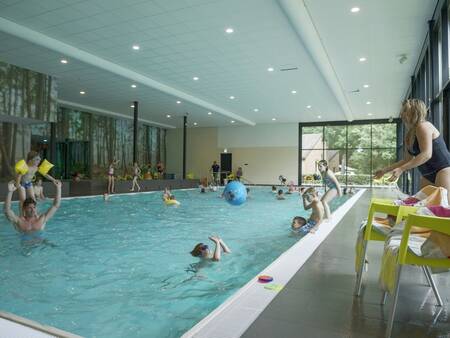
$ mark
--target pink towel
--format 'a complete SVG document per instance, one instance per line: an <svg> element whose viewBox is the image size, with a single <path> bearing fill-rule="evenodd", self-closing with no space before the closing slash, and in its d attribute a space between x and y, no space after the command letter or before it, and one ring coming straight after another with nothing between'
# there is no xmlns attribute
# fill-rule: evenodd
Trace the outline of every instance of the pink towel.
<svg viewBox="0 0 450 338"><path fill-rule="evenodd" d="M450 208L448 208L441 206L429 206L428 208L435 216L442 217L450 217Z"/></svg>

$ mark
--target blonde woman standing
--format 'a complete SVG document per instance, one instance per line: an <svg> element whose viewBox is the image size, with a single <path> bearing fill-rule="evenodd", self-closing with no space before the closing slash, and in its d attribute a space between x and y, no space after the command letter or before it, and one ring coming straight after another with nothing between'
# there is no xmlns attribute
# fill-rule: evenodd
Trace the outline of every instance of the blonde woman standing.
<svg viewBox="0 0 450 338"><path fill-rule="evenodd" d="M425 103L417 99L409 99L403 103L400 116L406 128L407 132L404 143L407 151L404 159L386 168L379 170L375 173L375 178L381 178L385 173L392 172L391 181L396 180L405 171L418 167L421 174L421 188L428 185L433 185L445 188L448 192L448 197L450 201L450 154L443 138L438 129L431 123L426 120L427 110Z"/></svg>

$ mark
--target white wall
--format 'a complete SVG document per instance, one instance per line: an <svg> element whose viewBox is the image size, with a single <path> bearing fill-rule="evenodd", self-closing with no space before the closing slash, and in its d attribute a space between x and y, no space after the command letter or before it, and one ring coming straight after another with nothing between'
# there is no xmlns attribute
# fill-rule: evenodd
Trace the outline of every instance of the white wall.
<svg viewBox="0 0 450 338"><path fill-rule="evenodd" d="M196 178L206 177L213 160L220 161L220 154L225 149L232 154L233 171L242 166L245 178L250 182L256 184L273 184L278 182L278 175L283 175L297 183L298 167L298 124L270 124L251 127L246 126L213 128L189 128L187 136L187 173L192 172ZM182 129L176 129L167 131L167 172L174 173L181 178L182 168Z"/></svg>

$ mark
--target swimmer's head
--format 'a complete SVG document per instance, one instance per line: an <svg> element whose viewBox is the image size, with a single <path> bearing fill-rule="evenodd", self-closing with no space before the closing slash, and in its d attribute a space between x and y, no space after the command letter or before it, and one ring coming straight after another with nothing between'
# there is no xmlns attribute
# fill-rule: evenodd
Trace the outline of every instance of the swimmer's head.
<svg viewBox="0 0 450 338"><path fill-rule="evenodd" d="M205 188L202 187L200 192L202 193L206 193L206 192Z"/></svg>
<svg viewBox="0 0 450 338"><path fill-rule="evenodd" d="M248 188L246 188L246 192L249 193L250 191L250 189Z"/></svg>
<svg viewBox="0 0 450 338"><path fill-rule="evenodd" d="M36 181L36 185L38 186L42 186L42 178L38 177Z"/></svg>
<svg viewBox="0 0 450 338"><path fill-rule="evenodd" d="M36 202L35 200L31 198L27 198L23 203L22 207L25 217L30 217L35 216L36 212Z"/></svg>
<svg viewBox="0 0 450 338"><path fill-rule="evenodd" d="M293 230L297 230L303 226L307 223L306 219L303 217L298 216L294 217L292 221L291 228Z"/></svg>
<svg viewBox="0 0 450 338"><path fill-rule="evenodd" d="M276 191L276 187L274 186L272 186L272 191Z"/></svg>
<svg viewBox="0 0 450 338"><path fill-rule="evenodd" d="M283 191L281 188L279 191L278 189L278 194L279 196L283 195Z"/></svg>
<svg viewBox="0 0 450 338"><path fill-rule="evenodd" d="M328 162L325 160L320 160L318 163L318 168L320 172L326 172L328 169Z"/></svg>
<svg viewBox="0 0 450 338"><path fill-rule="evenodd" d="M198 243L191 252L190 252L192 256L197 257L206 257L208 254L209 250L208 245L207 245L203 243Z"/></svg>
<svg viewBox="0 0 450 338"><path fill-rule="evenodd" d="M41 159L39 155L36 151L30 151L27 155L27 163L33 162L32 165L38 166L41 161Z"/></svg>

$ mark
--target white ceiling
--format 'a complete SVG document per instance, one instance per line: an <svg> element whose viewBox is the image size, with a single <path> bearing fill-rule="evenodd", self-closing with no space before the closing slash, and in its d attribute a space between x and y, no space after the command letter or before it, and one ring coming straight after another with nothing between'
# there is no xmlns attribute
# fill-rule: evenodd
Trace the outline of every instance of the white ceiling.
<svg viewBox="0 0 450 338"><path fill-rule="evenodd" d="M304 122L318 121L318 114L325 120L344 120L346 116L329 83L315 64L314 53L307 49L277 0L99 0L80 1L72 0L48 0L34 1L0 0L0 17L21 26L13 25L4 20L0 28L0 60L56 76L59 80L59 99L77 104L126 115L132 115L131 101L138 100L140 104L140 115L143 119L166 125L182 127L182 116L188 112L190 125L195 121L200 126L224 126L236 119L236 124ZM434 10L435 0L305 0L306 9L317 32L319 41L327 55L349 104L354 119L385 118L395 114L408 86L426 32L427 22ZM396 58L400 54L407 54L408 61L401 65ZM350 8L356 5L362 9L358 14L350 14ZM297 71L278 71L287 67L298 67ZM225 34L226 27L234 27L234 34ZM137 43L142 48L136 52L130 47ZM64 57L70 62L64 66L58 61ZM358 61L361 55L369 60L363 64ZM349 94L353 89L361 89L360 94ZM269 66L275 67L275 72L266 72ZM86 90L86 95L80 96L79 90ZM367 90L361 86L366 83L371 85ZM136 89L129 87L133 83L138 84ZM40 34L30 34L28 28ZM201 79L193 82L194 75Z"/></svg>

